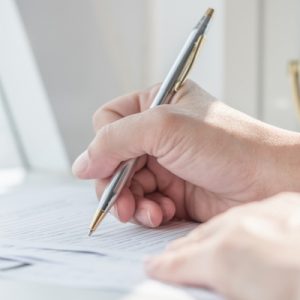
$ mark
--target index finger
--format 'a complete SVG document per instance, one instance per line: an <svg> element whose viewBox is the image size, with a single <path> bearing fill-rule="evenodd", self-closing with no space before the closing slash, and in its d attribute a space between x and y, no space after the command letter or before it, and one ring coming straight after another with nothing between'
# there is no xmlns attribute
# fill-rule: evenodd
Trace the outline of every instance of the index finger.
<svg viewBox="0 0 300 300"><path fill-rule="evenodd" d="M99 108L95 113L93 117L93 124L95 132L96 132L104 126L108 124L118 120L126 116L137 113L147 110L150 106L159 88L159 83L151 88L145 91L140 92L136 92L119 97L116 98L104 105Z"/></svg>

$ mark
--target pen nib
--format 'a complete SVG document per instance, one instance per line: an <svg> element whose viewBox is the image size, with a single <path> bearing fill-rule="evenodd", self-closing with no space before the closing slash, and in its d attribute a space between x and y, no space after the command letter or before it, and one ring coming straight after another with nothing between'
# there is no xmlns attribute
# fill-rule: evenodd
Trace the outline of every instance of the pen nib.
<svg viewBox="0 0 300 300"><path fill-rule="evenodd" d="M94 231L92 230L90 230L88 236L91 237Z"/></svg>

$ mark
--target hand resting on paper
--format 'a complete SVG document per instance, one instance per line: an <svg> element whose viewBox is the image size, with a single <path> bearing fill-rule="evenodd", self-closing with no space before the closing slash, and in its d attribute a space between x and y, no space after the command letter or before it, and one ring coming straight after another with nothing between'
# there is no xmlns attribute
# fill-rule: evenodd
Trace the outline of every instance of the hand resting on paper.
<svg viewBox="0 0 300 300"><path fill-rule="evenodd" d="M173 283L189 285L200 287L208 287L224 295L227 300L256 300L260 299L267 300L296 300L300 299L300 203L300 194L292 193L282 193L266 200L233 208L222 214L213 218L207 223L200 225L185 237L171 243L165 252L159 256L146 261L146 269L149 275L157 279Z"/></svg>

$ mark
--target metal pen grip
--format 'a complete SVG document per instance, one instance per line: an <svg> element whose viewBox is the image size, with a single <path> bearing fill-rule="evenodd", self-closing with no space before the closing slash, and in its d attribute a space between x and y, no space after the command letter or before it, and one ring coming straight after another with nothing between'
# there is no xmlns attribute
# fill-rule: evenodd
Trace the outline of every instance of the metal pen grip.
<svg viewBox="0 0 300 300"><path fill-rule="evenodd" d="M104 211L106 212L111 208L121 192L124 187L127 183L130 178L133 174L134 167L137 161L137 159L131 159L127 161L122 163L121 164L113 176L110 182L103 192L99 205L101 205ZM100 202L103 201L103 203Z"/></svg>

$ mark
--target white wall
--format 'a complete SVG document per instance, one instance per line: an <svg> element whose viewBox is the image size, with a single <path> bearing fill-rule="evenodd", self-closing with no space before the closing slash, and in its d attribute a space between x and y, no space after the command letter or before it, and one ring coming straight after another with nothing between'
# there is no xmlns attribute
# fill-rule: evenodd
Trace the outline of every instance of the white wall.
<svg viewBox="0 0 300 300"><path fill-rule="evenodd" d="M162 1L158 0L152 0L149 9L151 15L150 28L150 35L151 39L148 69L149 73L148 82L156 82L162 80L175 59L189 33L199 20L209 6L215 9L215 15L209 29L206 40L194 67L190 77L218 98L223 98L223 81L224 63L223 59L224 47L223 33L224 15L224 1L210 0L205 0L201 1L195 0L166 0Z"/></svg>
<svg viewBox="0 0 300 300"><path fill-rule="evenodd" d="M261 33L261 19L263 17L260 11L262 0L226 0L224 15L224 24L223 22L224 33L222 37L224 42L224 75L222 79L224 86L224 101L235 108L255 117L261 117L260 112L260 104L261 74L260 61L261 49L260 45Z"/></svg>
<svg viewBox="0 0 300 300"><path fill-rule="evenodd" d="M299 129L292 102L286 67L289 58L300 57L299 18L300 4L299 0L184 0L92 0L88 1L82 0L45 0L41 1L27 0L16 0L21 11L34 52L69 155L71 159L84 149L93 136L91 124L91 116L98 106L120 94L151 85L162 80L171 65L187 35L207 7L212 6L217 10L204 46L192 74L192 78L210 92L230 105L249 114L286 128Z"/></svg>
<svg viewBox="0 0 300 300"><path fill-rule="evenodd" d="M118 95L143 86L143 68L145 40L144 31L146 19L144 15L145 11L143 2L138 0L117 1L109 0L74 1L70 0L45 0L41 1L29 0L17 0L33 50L43 80L69 155L72 160L83 150L93 137L91 120L93 112L103 103Z"/></svg>
<svg viewBox="0 0 300 300"><path fill-rule="evenodd" d="M116 0L93 0L89 1L57 0L45 0L41 1L27 0L17 0L33 50L64 140L66 145L69 156L73 159L84 149L93 136L91 117L94 111L102 104L116 96L137 89L144 88L162 80L178 52L189 32L203 14L207 7L211 5L217 9L216 16L207 40L193 73L193 78L216 96L222 97L222 55L223 51L222 28L223 12L222 1L199 1L195 0L181 1L167 0L163 1L149 0L145 1L135 0L120 1Z"/></svg>

